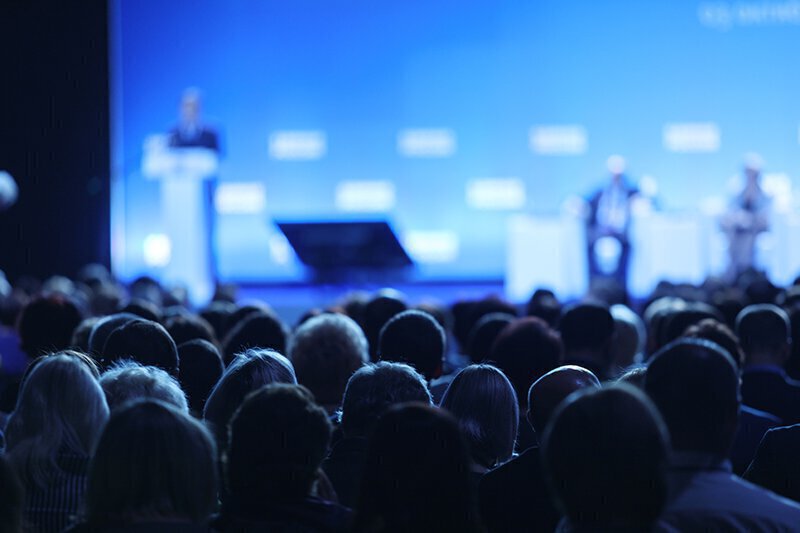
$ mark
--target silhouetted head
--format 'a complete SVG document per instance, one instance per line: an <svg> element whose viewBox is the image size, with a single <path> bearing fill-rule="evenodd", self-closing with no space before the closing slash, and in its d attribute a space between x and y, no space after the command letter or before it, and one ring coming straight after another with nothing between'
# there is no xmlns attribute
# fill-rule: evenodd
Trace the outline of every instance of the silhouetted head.
<svg viewBox="0 0 800 533"><path fill-rule="evenodd" d="M285 353L288 333L287 329L277 316L272 313L257 311L249 314L238 322L230 331L223 342L222 352L224 364L228 365L235 355L250 348L258 348L271 349L281 353Z"/></svg>
<svg viewBox="0 0 800 533"><path fill-rule="evenodd" d="M378 356L380 360L408 363L430 381L441 375L443 360L445 352L445 332L436 320L426 312L417 310L408 310L395 315L385 324L380 333L379 338Z"/></svg>
<svg viewBox="0 0 800 533"><path fill-rule="evenodd" d="M417 531L477 531L478 514L470 486L470 460L468 450L455 419L446 411L419 404L407 404L391 408L379 419L372 436L364 468L355 531L379 531L394 532Z"/></svg>
<svg viewBox="0 0 800 533"><path fill-rule="evenodd" d="M623 305L613 305L610 309L614 322L614 332L610 349L614 367L621 369L629 367L644 350L646 339L646 333L644 324L640 317L629 308Z"/></svg>
<svg viewBox="0 0 800 533"><path fill-rule="evenodd" d="M104 367L109 367L113 362L123 359L131 359L148 366L154 366L166 371L171 375L177 377L179 364L177 348L174 342L165 329L159 323L143 320L136 320L127 323L112 331L107 340L103 349L103 357L101 362Z"/></svg>
<svg viewBox="0 0 800 533"><path fill-rule="evenodd" d="M680 339L666 346L655 355L648 366L645 377L645 390L659 409L670 431L673 448L678 451L704 452L722 457L727 457L737 426L740 401L738 372L735 363L728 353L714 343L699 339Z"/></svg>
<svg viewBox="0 0 800 533"><path fill-rule="evenodd" d="M65 349L70 346L73 332L81 322L82 316L76 304L69 298L63 295L54 293L46 296L39 296L33 299L22 308L17 321L17 330L20 340L20 348L29 358L33 358L44 353Z"/></svg>
<svg viewBox="0 0 800 533"><path fill-rule="evenodd" d="M198 314L212 326L216 339L223 339L228 330L227 322L231 315L238 309L234 303L221 301L213 301Z"/></svg>
<svg viewBox="0 0 800 533"><path fill-rule="evenodd" d="M361 324L364 333L368 342L370 360L374 361L378 360L379 340L382 329L389 320L396 315L408 309L407 304L403 295L397 291L389 289L385 289L380 291L364 305L361 315L363 321Z"/></svg>
<svg viewBox="0 0 800 533"><path fill-rule="evenodd" d="M345 390L340 417L341 426L346 436L367 436L381 415L390 407L397 404L408 402L432 403L432 399L425 380L418 372L408 365L383 361L362 367L352 375Z"/></svg>
<svg viewBox="0 0 800 533"><path fill-rule="evenodd" d="M297 328L289 343L289 354L297 374L298 382L311 390L318 402L332 412L339 407L346 385L352 374L368 361L367 341L361 329L353 320L343 315L335 314L324 314L310 319Z"/></svg>
<svg viewBox="0 0 800 533"><path fill-rule="evenodd" d="M758 304L746 307L737 317L736 330L746 357L746 364L775 364L781 366L789 356L791 345L791 327L788 315L783 309L771 304Z"/></svg>
<svg viewBox="0 0 800 533"><path fill-rule="evenodd" d="M610 348L615 328L613 318L607 306L599 303L582 303L569 308L562 317L560 323L561 340L564 344L565 360L585 360L592 363L593 368L601 369L603 374L609 374L612 358ZM598 375L599 379L604 379L606 375Z"/></svg>
<svg viewBox="0 0 800 533"><path fill-rule="evenodd" d="M27 487L33 484L43 488L60 469L56 461L58 454L66 452L89 458L107 420L109 412L104 394L91 370L78 358L62 354L56 354L41 358L27 377L23 380L15 409L9 418L6 428L6 453Z"/></svg>
<svg viewBox="0 0 800 533"><path fill-rule="evenodd" d="M185 394L176 379L160 368L142 365L137 362L129 360L121 360L114 363L100 378L100 384L104 391L109 408L112 412L133 401L148 399L161 401L184 413L188 413L188 406Z"/></svg>
<svg viewBox="0 0 800 533"><path fill-rule="evenodd" d="M684 337L691 338L706 339L718 345L727 351L732 358L739 369L744 365L745 357L738 338L728 326L718 320L709 318L701 321L688 327L684 333Z"/></svg>
<svg viewBox="0 0 800 533"><path fill-rule="evenodd" d="M100 439L89 472L86 500L88 525L99 528L127 526L143 522L188 522L204 526L216 505L217 487L216 449L212 438L203 425L179 410L159 401L147 400L129 404L112 415Z"/></svg>
<svg viewBox="0 0 800 533"><path fill-rule="evenodd" d="M490 365L480 364L467 366L458 373L448 387L441 401L441 407L448 410L456 417L467 441L474 462L480 467L491 468L508 460L513 453L519 422L519 407L517 398L511 383L501 371Z"/></svg>
<svg viewBox="0 0 800 533"><path fill-rule="evenodd" d="M562 311L562 306L553 291L546 289L536 289L526 305L526 315L538 317L547 322L550 327L557 327Z"/></svg>
<svg viewBox="0 0 800 533"><path fill-rule="evenodd" d="M575 393L564 402L554 415L544 434L542 456L547 478L558 503L571 525L578 531L650 531L664 507L667 495L666 480L666 466L668 454L668 435L660 415L645 394L630 386L616 385L602 389L591 389Z"/></svg>
<svg viewBox="0 0 800 533"><path fill-rule="evenodd" d="M492 345L503 329L516 320L513 315L506 313L491 313L482 317L473 327L469 334L465 350L472 363L480 363L486 360L490 357Z"/></svg>
<svg viewBox="0 0 800 533"><path fill-rule="evenodd" d="M569 365L556 368L543 376L531 385L527 395L528 409L527 416L529 422L538 436L541 437L547 424L557 408L568 396L577 391L587 388L600 388L600 382L594 374L582 367Z"/></svg>
<svg viewBox="0 0 800 533"><path fill-rule="evenodd" d="M73 332L70 342L70 348L89 354L89 338L94 327L99 321L100 317L90 317L82 320Z"/></svg>
<svg viewBox="0 0 800 533"><path fill-rule="evenodd" d="M95 323L89 335L89 349L88 354L99 361L103 356L103 349L108 338L112 332L123 325L136 320L140 320L138 316L128 313L116 313L102 318Z"/></svg>
<svg viewBox="0 0 800 533"><path fill-rule="evenodd" d="M477 322L483 317L492 313L505 313L517 317L517 311L516 307L508 302L495 296L491 296L478 300L469 300L456 302L450 309L454 319L453 328L453 334L462 352L467 349L468 337Z"/></svg>
<svg viewBox="0 0 800 533"><path fill-rule="evenodd" d="M563 346L559 335L542 320L534 317L525 317L517 320L502 330L492 346L490 360L507 376L515 390L521 407L525 408L524 402L530 385L540 377L560 365L563 357Z"/></svg>
<svg viewBox="0 0 800 533"><path fill-rule="evenodd" d="M214 434L221 452L227 447L228 425L233 415L248 394L266 385L276 383L296 384L297 380L291 363L284 356L272 350L251 349L235 357L211 392L206 403L203 416Z"/></svg>
<svg viewBox="0 0 800 533"><path fill-rule="evenodd" d="M320 466L327 452L332 430L326 411L314 402L313 396L306 388L296 385L274 384L262 388L248 396L232 420L230 431L230 445L224 464L230 498L242 514L251 515L258 512L265 502L277 498L283 501L302 500L308 496L318 475Z"/></svg>
<svg viewBox="0 0 800 533"><path fill-rule="evenodd" d="M198 339L205 340L213 344L217 344L216 336L212 327L206 320L199 316L187 313L181 313L164 319L164 325L165 328L178 346L186 342Z"/></svg>
<svg viewBox="0 0 800 533"><path fill-rule="evenodd" d="M160 323L162 319L162 312L158 305L157 305L151 301L141 298L133 298L118 312L125 313L129 313L137 316L142 319Z"/></svg>
<svg viewBox="0 0 800 533"><path fill-rule="evenodd" d="M178 345L179 361L179 380L183 389L186 393L190 410L194 415L201 416L207 399L215 385L222 375L224 368L219 351L215 345L203 339L195 339Z"/></svg>

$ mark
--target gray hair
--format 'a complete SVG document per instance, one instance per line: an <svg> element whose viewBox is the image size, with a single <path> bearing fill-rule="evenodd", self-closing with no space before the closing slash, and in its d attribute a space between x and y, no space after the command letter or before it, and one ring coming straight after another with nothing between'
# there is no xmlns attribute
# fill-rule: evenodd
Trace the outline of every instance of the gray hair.
<svg viewBox="0 0 800 533"><path fill-rule="evenodd" d="M177 381L164 370L151 366L145 366L131 360L122 360L114 363L100 378L100 384L105 394L110 409L115 411L123 405L134 400L145 399L153 399L162 401L176 408L185 414L189 412L186 396Z"/></svg>
<svg viewBox="0 0 800 533"><path fill-rule="evenodd" d="M105 397L97 380L83 363L70 355L56 354L45 358L37 365L23 383L14 412L10 416L7 427L7 455L25 482L42 486L46 485L51 476L58 471L57 456L65 449L73 453L86 457L91 455L109 416L109 412Z"/></svg>
<svg viewBox="0 0 800 533"><path fill-rule="evenodd" d="M368 361L369 356L367 340L362 330L355 321L345 315L337 314L324 314L309 319L297 328L289 342L288 352L295 369L299 383L309 388L320 404L326 405L339 404L350 376Z"/></svg>

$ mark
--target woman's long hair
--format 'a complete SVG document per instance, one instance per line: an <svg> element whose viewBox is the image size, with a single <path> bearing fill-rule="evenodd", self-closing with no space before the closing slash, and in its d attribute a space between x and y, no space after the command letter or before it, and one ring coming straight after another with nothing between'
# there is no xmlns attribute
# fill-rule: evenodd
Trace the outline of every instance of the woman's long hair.
<svg viewBox="0 0 800 533"><path fill-rule="evenodd" d="M92 453L109 414L104 394L97 381L85 364L74 357L66 354L55 354L40 361L23 383L16 407L9 419L6 434L8 456L24 483L44 487L59 469L58 457L62 452L88 458Z"/></svg>

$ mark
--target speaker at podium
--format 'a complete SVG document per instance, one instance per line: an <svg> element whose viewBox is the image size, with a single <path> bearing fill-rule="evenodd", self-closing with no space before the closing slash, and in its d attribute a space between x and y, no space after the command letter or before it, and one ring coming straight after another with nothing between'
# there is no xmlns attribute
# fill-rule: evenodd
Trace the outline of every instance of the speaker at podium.
<svg viewBox="0 0 800 533"><path fill-rule="evenodd" d="M202 147L182 147L170 146L167 135L152 135L145 143L142 164L142 173L146 179L160 181L160 197L163 231L169 240L171 251L169 261L164 267L162 276L165 283L184 284L189 288L190 298L193 303L204 303L212 297L214 288L213 263L211 248L211 210L207 192L219 169L219 157L215 150Z"/></svg>

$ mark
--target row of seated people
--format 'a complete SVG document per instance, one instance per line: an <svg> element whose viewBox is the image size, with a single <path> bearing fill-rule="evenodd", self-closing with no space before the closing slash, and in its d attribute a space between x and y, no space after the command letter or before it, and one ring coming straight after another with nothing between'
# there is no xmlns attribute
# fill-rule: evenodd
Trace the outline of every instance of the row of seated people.
<svg viewBox="0 0 800 533"><path fill-rule="evenodd" d="M787 375L796 302L791 289L769 297L781 306L751 297L731 320L728 308L672 295L653 299L640 317L627 308L590 300L563 308L551 292L537 292L521 318L514 307L494 298L453 305L451 317L429 304L411 310L398 293L384 293L307 314L291 332L268 306L216 302L198 314L155 297L136 301L119 312L85 318L74 294L63 288L41 290L16 311L14 334L31 361L18 381L7 379L3 399L10 406L3 421L4 451L0 464L2 531L372 531L717 531L800 531L800 471L793 457L800 429L800 386ZM467 365L448 373L447 346L462 345ZM108 290L101 282L88 290L89 296Z"/></svg>

